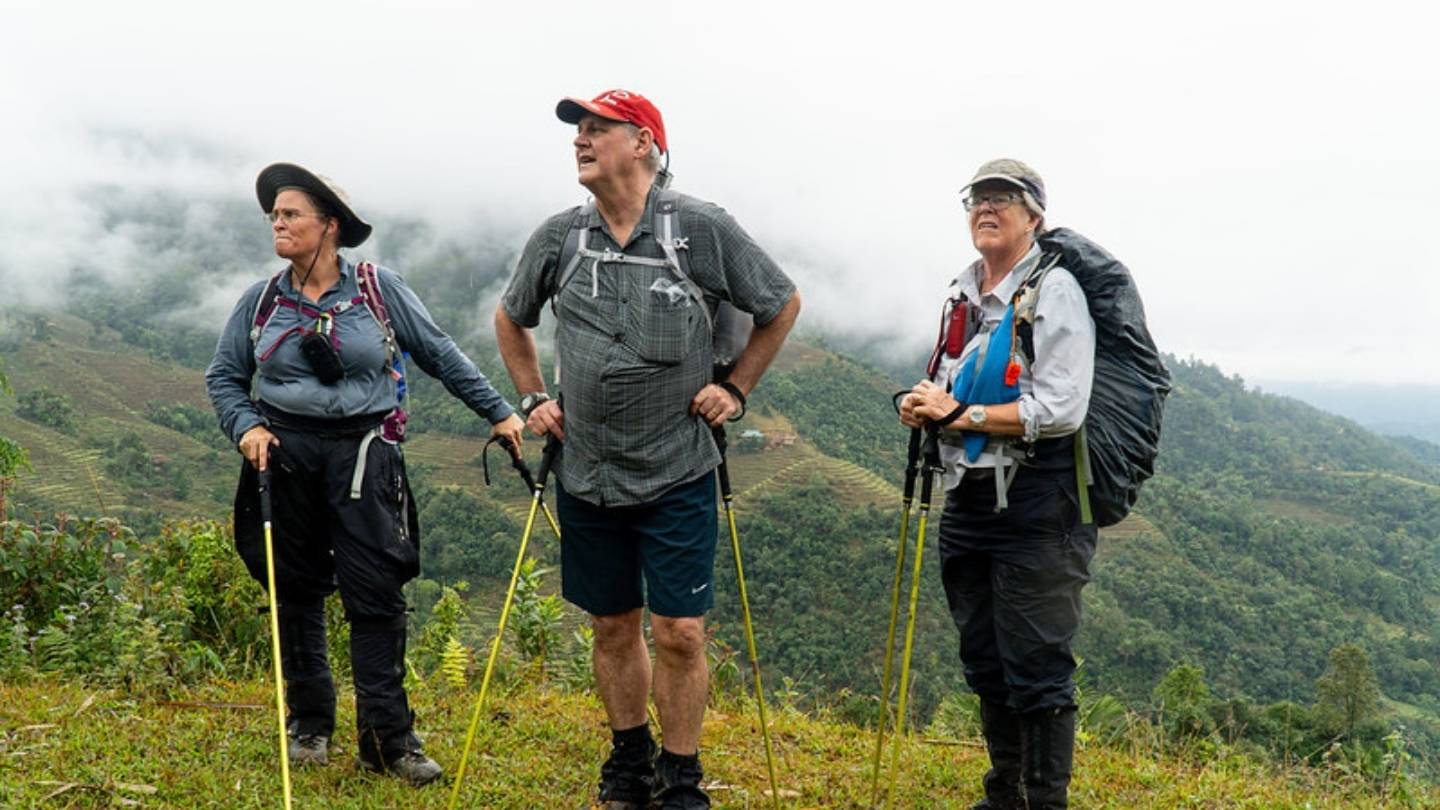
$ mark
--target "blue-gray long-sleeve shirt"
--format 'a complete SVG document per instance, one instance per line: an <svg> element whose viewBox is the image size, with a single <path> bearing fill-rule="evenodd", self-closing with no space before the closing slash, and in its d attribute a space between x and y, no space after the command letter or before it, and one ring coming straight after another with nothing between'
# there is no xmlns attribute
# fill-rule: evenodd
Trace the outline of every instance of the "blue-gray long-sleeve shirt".
<svg viewBox="0 0 1440 810"><path fill-rule="evenodd" d="M242 295L224 327L214 357L205 374L207 390L225 433L237 444L246 431L266 422L250 395L253 379L255 398L288 413L325 419L387 413L399 404L395 382L386 369L387 353L381 328L363 302L333 316L345 376L333 385L321 384L300 352L300 334L289 331L298 326L313 327L315 319L287 306L277 306L253 345L250 339L255 310L268 279L256 283ZM419 299L398 274L381 266L377 271L381 291L401 350L409 353L412 363L442 382L447 390L494 425L515 412L453 340L437 326ZM360 296L354 264L341 256L339 281L323 294L316 308L323 312ZM282 274L277 285L279 296L301 301L288 272Z"/></svg>

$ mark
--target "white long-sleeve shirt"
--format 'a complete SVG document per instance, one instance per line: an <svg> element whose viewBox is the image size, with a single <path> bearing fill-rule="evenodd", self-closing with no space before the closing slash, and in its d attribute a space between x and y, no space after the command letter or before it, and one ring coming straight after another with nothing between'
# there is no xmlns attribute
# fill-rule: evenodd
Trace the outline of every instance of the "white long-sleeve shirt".
<svg viewBox="0 0 1440 810"><path fill-rule="evenodd" d="M1037 300L1033 331L1034 367L1019 350L1019 418L1025 430L1024 439L1030 441L1073 434L1085 423L1094 374L1095 329L1083 291L1070 272L1057 264L1044 279ZM935 381L950 391L966 358L978 352L976 367L981 366L993 330L998 326L1019 287L1036 268L1042 255L1038 245L1034 246L994 289L982 295L979 288L985 274L981 261L971 265L950 285L950 297L964 296L982 312L983 323L958 357L942 357ZM963 447L957 442L942 442L940 449L946 490L959 485L964 468L984 467L1001 469L1014 461L997 452L1006 437L991 437L983 453L973 462L967 461ZM956 436L964 424L964 415L945 431Z"/></svg>

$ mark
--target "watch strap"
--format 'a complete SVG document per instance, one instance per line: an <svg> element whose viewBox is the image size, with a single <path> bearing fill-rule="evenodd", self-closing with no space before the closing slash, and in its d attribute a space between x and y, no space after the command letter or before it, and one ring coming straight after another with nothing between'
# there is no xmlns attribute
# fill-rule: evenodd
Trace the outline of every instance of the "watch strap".
<svg viewBox="0 0 1440 810"><path fill-rule="evenodd" d="M934 426L943 428L948 426L955 422L966 410L968 406L964 403L960 403L953 409L944 416L934 422Z"/></svg>

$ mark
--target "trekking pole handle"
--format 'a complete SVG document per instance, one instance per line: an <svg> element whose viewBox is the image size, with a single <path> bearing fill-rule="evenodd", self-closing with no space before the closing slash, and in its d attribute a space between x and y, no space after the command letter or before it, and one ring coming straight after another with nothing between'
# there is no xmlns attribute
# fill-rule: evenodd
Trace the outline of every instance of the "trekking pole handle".
<svg viewBox="0 0 1440 810"><path fill-rule="evenodd" d="M543 490L555 458L561 447L561 442L555 438L554 434L547 434L538 473L534 480L533 490Z"/></svg>
<svg viewBox="0 0 1440 810"><path fill-rule="evenodd" d="M907 455L907 465L905 474L904 497L908 500L913 497L915 484L918 473L918 466L921 454L921 443L922 429L913 427L910 431Z"/></svg>
<svg viewBox="0 0 1440 810"><path fill-rule="evenodd" d="M727 500L731 495L731 487L726 456L728 442L724 425L712 427L712 435L722 460L717 469L721 494Z"/></svg>
<svg viewBox="0 0 1440 810"><path fill-rule="evenodd" d="M258 471L258 484L261 518L263 523L272 523L271 476L271 470Z"/></svg>
<svg viewBox="0 0 1440 810"><path fill-rule="evenodd" d="M931 425L926 428L923 449L923 469L924 473L921 484L921 508L927 508L931 501L934 473L944 470L940 461L938 437L938 429Z"/></svg>
<svg viewBox="0 0 1440 810"><path fill-rule="evenodd" d="M526 484L528 491L533 492L535 488L535 480L527 464L509 437L501 435L494 437L493 441L498 444L510 455L512 466L520 475Z"/></svg>
<svg viewBox="0 0 1440 810"><path fill-rule="evenodd" d="M718 450L722 457L726 455L728 447L728 441L724 425L712 427L711 431Z"/></svg>

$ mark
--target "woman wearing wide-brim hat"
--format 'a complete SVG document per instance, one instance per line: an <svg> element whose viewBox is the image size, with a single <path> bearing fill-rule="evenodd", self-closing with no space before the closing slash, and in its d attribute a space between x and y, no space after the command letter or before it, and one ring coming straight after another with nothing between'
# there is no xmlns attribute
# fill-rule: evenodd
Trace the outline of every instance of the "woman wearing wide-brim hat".
<svg viewBox="0 0 1440 810"><path fill-rule="evenodd" d="M271 471L276 588L292 762L324 765L334 727L335 693L327 656L323 600L338 588L350 625L360 765L422 785L441 776L441 768L422 753L404 688L405 606L401 585L418 574L419 529L400 447L404 420L399 387L405 354L518 447L523 423L487 379L435 322L401 277L387 268L351 261L337 251L363 243L372 231L334 183L295 164L277 163L262 169L255 185L260 206L270 220L275 252L290 264L274 276L257 282L244 292L227 322L205 379L222 427L245 457L235 503L235 542L252 575L264 585L266 576L257 487L258 471Z"/></svg>

